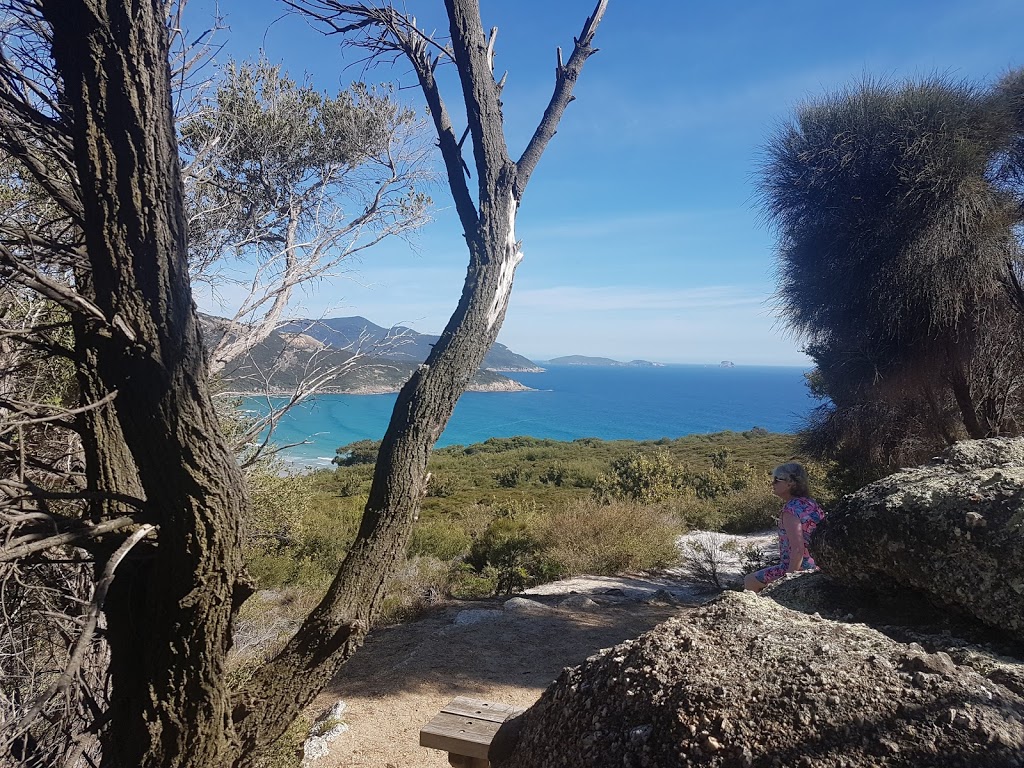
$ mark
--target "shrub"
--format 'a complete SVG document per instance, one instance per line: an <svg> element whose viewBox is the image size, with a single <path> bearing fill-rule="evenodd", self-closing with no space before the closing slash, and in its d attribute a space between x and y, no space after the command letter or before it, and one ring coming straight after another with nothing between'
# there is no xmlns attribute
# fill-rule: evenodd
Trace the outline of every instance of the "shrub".
<svg viewBox="0 0 1024 768"><path fill-rule="evenodd" d="M452 579L452 571L449 565L434 557L420 557L414 556L407 559L389 583L380 611L374 621L375 625L380 626L410 621L418 617L431 606L441 601L449 592Z"/></svg>
<svg viewBox="0 0 1024 768"><path fill-rule="evenodd" d="M509 488L518 486L520 483L529 479L529 472L519 465L513 465L495 474L494 477L499 486Z"/></svg>
<svg viewBox="0 0 1024 768"><path fill-rule="evenodd" d="M381 441L361 440L336 448L336 456L331 460L335 465L348 467L363 464L375 465L377 461Z"/></svg>
<svg viewBox="0 0 1024 768"><path fill-rule="evenodd" d="M567 478L567 473L565 467L560 463L556 463L545 468L538 476L538 480L543 484L551 484L561 487Z"/></svg>
<svg viewBox="0 0 1024 768"><path fill-rule="evenodd" d="M713 533L705 533L688 542L684 549L682 557L684 567L692 579L700 583L724 589L723 573L727 559L726 548L720 535Z"/></svg>
<svg viewBox="0 0 1024 768"><path fill-rule="evenodd" d="M584 574L611 575L623 572L665 567L679 561L676 540L682 529L673 516L658 508L622 502L603 504L590 500L581 500L570 504L564 509L548 516L538 523L538 533L544 557L551 571L561 576Z"/></svg>
<svg viewBox="0 0 1024 768"><path fill-rule="evenodd" d="M741 567L744 573L750 573L779 562L779 554L778 549L763 548L755 544L748 543L744 547L740 548L738 553L740 561Z"/></svg>
<svg viewBox="0 0 1024 768"><path fill-rule="evenodd" d="M467 561L482 573L489 567L495 569L495 594L507 594L521 590L542 580L543 567L539 557L540 546L531 529L530 515L499 515L493 519L481 537L474 541Z"/></svg>
<svg viewBox="0 0 1024 768"><path fill-rule="evenodd" d="M458 484L456 480L452 475L441 473L431 473L427 486L426 493L426 497L437 498L446 498L450 497L456 493L458 489Z"/></svg>
<svg viewBox="0 0 1024 768"><path fill-rule="evenodd" d="M415 556L432 556L444 561L449 561L462 556L468 552L472 543L471 537L464 527L447 518L439 518L423 522L414 529L409 548L409 554Z"/></svg>
<svg viewBox="0 0 1024 768"><path fill-rule="evenodd" d="M468 563L463 563L453 570L450 588L451 595L459 599L477 599L489 597L496 593L497 577L495 569L486 567L483 572L478 572Z"/></svg>
<svg viewBox="0 0 1024 768"><path fill-rule="evenodd" d="M717 530L721 528L723 520L721 506L713 501L692 495L679 497L665 504L664 508L671 511L684 529L691 530Z"/></svg>
<svg viewBox="0 0 1024 768"><path fill-rule="evenodd" d="M720 510L720 530L736 534L760 531L775 526L783 502L764 489L748 488L743 490L734 492L716 500Z"/></svg>
<svg viewBox="0 0 1024 768"><path fill-rule="evenodd" d="M633 451L626 455L611 462L611 476L600 476L594 487L595 493L605 499L631 500L643 504L649 504L664 500L673 494L679 473L668 452L662 448L654 452Z"/></svg>

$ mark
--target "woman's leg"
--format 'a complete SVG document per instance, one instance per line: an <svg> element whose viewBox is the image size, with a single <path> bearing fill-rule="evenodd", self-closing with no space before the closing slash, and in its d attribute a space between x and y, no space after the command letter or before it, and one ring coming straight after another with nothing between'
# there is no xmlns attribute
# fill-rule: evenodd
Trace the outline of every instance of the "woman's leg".
<svg viewBox="0 0 1024 768"><path fill-rule="evenodd" d="M766 585L782 577L786 571L780 564L767 567L746 575L744 579L744 588L756 593L761 591Z"/></svg>

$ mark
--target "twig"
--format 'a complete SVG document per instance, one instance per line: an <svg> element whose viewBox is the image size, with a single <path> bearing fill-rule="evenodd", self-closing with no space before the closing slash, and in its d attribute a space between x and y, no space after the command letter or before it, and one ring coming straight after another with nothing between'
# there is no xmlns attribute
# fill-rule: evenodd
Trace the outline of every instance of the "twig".
<svg viewBox="0 0 1024 768"><path fill-rule="evenodd" d="M10 727L9 722L0 724L0 731L10 730L10 735L5 739L8 745L28 730L50 700L71 686L94 634L100 613L117 567L132 548L156 527L152 525L145 524L127 538L110 557L97 584L93 598L87 610L85 625L73 649L68 663L59 677L49 689L39 696L22 716Z"/></svg>
<svg viewBox="0 0 1024 768"><path fill-rule="evenodd" d="M31 535L17 539L19 543L12 546L4 546L0 551L0 562L9 562L46 549L71 543L84 538L92 538L125 528L137 522L135 518L128 516L124 516L96 524L81 522L81 529L42 538L34 538L41 534Z"/></svg>

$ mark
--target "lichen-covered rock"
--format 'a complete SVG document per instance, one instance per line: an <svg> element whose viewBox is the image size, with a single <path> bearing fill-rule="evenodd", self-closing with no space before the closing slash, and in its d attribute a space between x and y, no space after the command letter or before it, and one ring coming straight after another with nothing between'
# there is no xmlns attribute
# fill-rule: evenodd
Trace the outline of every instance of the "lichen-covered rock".
<svg viewBox="0 0 1024 768"><path fill-rule="evenodd" d="M914 590L988 624L1024 637L1024 440L997 438L959 443L929 465L904 470L865 487L839 502L819 525L811 541L811 551L823 571L843 584L882 591Z"/></svg>
<svg viewBox="0 0 1024 768"><path fill-rule="evenodd" d="M638 638L596 655L579 667L568 669L519 720L519 736L511 752L492 763L501 768L673 768L677 766L861 768L884 766L928 766L932 768L1005 768L1024 765L1024 698L997 679L1006 665L985 666L986 654L979 649L977 669L964 665L945 653L927 653L921 646L900 644L861 624L844 624L786 609L770 599L746 593L726 593L715 602L662 625Z"/></svg>

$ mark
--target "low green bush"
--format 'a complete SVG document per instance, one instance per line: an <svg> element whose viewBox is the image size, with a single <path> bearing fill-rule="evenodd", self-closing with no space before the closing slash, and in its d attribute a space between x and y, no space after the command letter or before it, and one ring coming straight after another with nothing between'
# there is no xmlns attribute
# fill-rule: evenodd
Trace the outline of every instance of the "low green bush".
<svg viewBox="0 0 1024 768"><path fill-rule="evenodd" d="M594 500L580 500L539 520L535 527L541 555L548 564L548 570L560 576L585 574L604 575L666 567L677 562L679 555L675 540L683 531L676 517L656 507L624 502L602 504Z"/></svg>
<svg viewBox="0 0 1024 768"><path fill-rule="evenodd" d="M721 513L720 530L730 533L739 534L761 531L775 526L782 506L782 501L763 489L747 488L727 495L717 500Z"/></svg>
<svg viewBox="0 0 1024 768"><path fill-rule="evenodd" d="M420 523L414 528L408 552L412 556L432 556L444 561L450 561L460 557L467 553L472 543L472 536L456 521L443 518L437 518Z"/></svg>
<svg viewBox="0 0 1024 768"><path fill-rule="evenodd" d="M425 557L413 556L405 560L387 586L386 594L374 624L380 626L410 621L418 617L431 606L439 602L450 593L452 574L451 566L435 557Z"/></svg>

